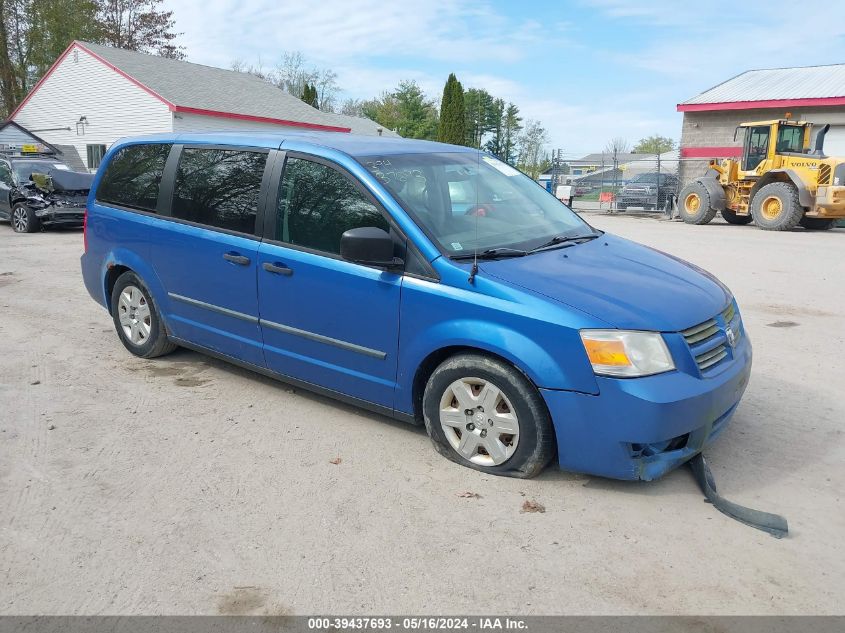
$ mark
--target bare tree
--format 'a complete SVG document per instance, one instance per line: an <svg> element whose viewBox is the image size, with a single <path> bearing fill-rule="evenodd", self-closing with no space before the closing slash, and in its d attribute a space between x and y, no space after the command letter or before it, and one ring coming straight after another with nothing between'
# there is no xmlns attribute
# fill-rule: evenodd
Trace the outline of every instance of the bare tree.
<svg viewBox="0 0 845 633"><path fill-rule="evenodd" d="M548 132L538 120L527 120L519 137L519 156L518 165L521 170L536 180L542 172L548 161L547 153L544 148L548 141Z"/></svg>
<svg viewBox="0 0 845 633"><path fill-rule="evenodd" d="M364 102L359 99L347 98L340 106L338 112L341 114L361 117L365 116L363 110L364 106Z"/></svg>
<svg viewBox="0 0 845 633"><path fill-rule="evenodd" d="M614 137L608 141L603 151L608 154L621 153L627 153L631 150L627 140L621 137Z"/></svg>
<svg viewBox="0 0 845 633"><path fill-rule="evenodd" d="M163 0L99 0L100 43L124 49L153 53L169 58L184 59L184 48L176 45L174 41L179 35L173 31L175 25L172 11L163 11L159 7Z"/></svg>

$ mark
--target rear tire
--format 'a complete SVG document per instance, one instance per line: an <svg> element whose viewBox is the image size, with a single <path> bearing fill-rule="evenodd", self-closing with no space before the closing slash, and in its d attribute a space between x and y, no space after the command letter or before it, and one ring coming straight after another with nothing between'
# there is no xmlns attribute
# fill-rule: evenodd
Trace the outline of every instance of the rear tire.
<svg viewBox="0 0 845 633"><path fill-rule="evenodd" d="M836 221L833 219L815 218L804 216L800 220L799 224L806 229L811 230L829 230L833 228Z"/></svg>
<svg viewBox="0 0 845 633"><path fill-rule="evenodd" d="M34 211L25 204L19 203L14 206L11 215L11 223L14 231L20 233L30 233L37 232L40 228L40 221L35 215Z"/></svg>
<svg viewBox="0 0 845 633"><path fill-rule="evenodd" d="M753 217L750 215L738 215L735 211L726 208L721 211L721 215L726 222L736 225L747 225L753 221Z"/></svg>
<svg viewBox="0 0 845 633"><path fill-rule="evenodd" d="M680 193L678 207L680 217L685 223L699 225L703 225L708 223L715 217L717 210L712 208L710 194L704 184L699 181L694 181L686 186Z"/></svg>
<svg viewBox="0 0 845 633"><path fill-rule="evenodd" d="M500 360L480 354L463 353L449 358L434 370L425 387L422 406L425 425L436 450L451 461L489 474L525 478L530 478L540 473L554 456L556 445L551 419L544 401L535 387L520 371Z"/></svg>
<svg viewBox="0 0 845 633"><path fill-rule="evenodd" d="M796 227L803 217L804 210L799 201L797 189L791 183L779 182L774 182L761 187L756 193L751 202L751 213L757 226L762 229L780 231L790 230Z"/></svg>
<svg viewBox="0 0 845 633"><path fill-rule="evenodd" d="M131 271L126 271L117 280L111 293L111 310L116 330L123 345L134 355L144 358L152 358L168 354L178 346L168 340L163 322L150 292L137 275Z"/></svg>

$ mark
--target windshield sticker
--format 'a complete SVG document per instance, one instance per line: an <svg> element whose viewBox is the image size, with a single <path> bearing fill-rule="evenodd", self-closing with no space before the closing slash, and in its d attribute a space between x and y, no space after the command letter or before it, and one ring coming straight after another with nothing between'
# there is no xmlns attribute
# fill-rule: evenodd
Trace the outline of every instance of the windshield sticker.
<svg viewBox="0 0 845 633"><path fill-rule="evenodd" d="M510 177L521 174L518 170L505 163L488 156L482 156L482 160L489 165L496 169L503 174Z"/></svg>
<svg viewBox="0 0 845 633"><path fill-rule="evenodd" d="M451 246L453 250L462 250L462 246L461 243L457 242L453 242L449 245Z"/></svg>

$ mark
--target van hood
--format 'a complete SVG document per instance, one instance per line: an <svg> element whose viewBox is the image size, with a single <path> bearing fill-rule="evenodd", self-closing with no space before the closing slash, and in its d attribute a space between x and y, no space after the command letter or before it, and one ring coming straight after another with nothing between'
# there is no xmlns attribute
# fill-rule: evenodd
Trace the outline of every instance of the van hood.
<svg viewBox="0 0 845 633"><path fill-rule="evenodd" d="M726 308L731 297L730 291L712 275L694 265L664 253L615 236L605 234L592 241L522 257L479 262L480 270L485 274L547 297L591 315L617 328L671 332L686 329L713 317Z"/></svg>

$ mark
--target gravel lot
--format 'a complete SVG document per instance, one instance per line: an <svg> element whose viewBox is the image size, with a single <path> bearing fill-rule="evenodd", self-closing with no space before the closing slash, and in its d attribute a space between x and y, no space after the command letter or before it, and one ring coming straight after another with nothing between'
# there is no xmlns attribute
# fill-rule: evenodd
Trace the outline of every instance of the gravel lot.
<svg viewBox="0 0 845 633"><path fill-rule="evenodd" d="M590 215L594 225L686 258L717 274L736 294L757 354L751 383L732 425L707 453L721 492L736 502L786 515L792 534L781 541L726 518L705 502L686 467L652 483L625 483L549 470L531 482L496 478L454 465L436 454L422 430L319 397L185 350L152 362L133 357L119 344L108 314L88 297L79 274L80 235L77 231L19 235L0 225L0 614L310 614L314 613L703 614L845 614L845 511L842 503L845 342L845 231L774 233L717 223L702 227L635 217ZM526 499L545 505L546 513L521 513Z"/></svg>

